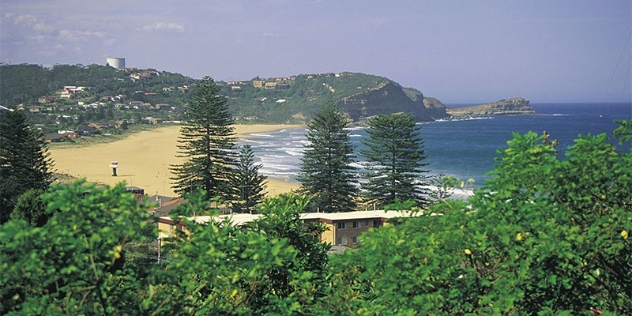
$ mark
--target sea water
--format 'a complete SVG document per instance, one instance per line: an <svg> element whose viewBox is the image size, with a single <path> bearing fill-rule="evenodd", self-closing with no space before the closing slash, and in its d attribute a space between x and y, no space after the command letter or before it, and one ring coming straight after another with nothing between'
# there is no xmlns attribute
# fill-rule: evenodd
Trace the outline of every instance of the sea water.
<svg viewBox="0 0 632 316"><path fill-rule="evenodd" d="M564 104L531 104L538 114L527 116L497 116L472 119L430 122L421 124L420 134L424 142L428 174L444 174L457 177L463 180L473 179L475 188L483 185L486 178L486 173L494 168L499 149L507 148L507 143L512 137L512 133L524 133L531 131L541 134L545 131L550 135L550 140L556 139L559 143L558 148L561 156L579 135L606 133L613 144L617 144L617 140L613 138L613 130L618 126L612 121L618 119L632 119L632 103L566 103ZM300 159L306 143L305 129L288 129L272 133L252 134L239 142L252 145L258 163L262 164L261 173L276 178L283 178L294 182L300 169ZM367 135L364 128L351 128L350 132L351 140L356 147L357 160L363 160L358 151L363 149L362 141ZM619 150L630 150L632 145L629 141L622 146L616 145Z"/></svg>

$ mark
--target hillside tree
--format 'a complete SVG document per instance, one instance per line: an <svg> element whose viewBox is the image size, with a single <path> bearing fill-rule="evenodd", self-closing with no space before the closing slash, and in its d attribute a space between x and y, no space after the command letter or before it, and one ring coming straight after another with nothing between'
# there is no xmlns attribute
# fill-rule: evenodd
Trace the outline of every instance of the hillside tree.
<svg viewBox="0 0 632 316"><path fill-rule="evenodd" d="M235 136L232 118L227 106L225 97L219 94L220 89L211 77L205 77L200 81L188 106L184 125L180 130L178 157L187 159L183 163L169 166L173 175L172 189L181 195L185 193L201 190L208 192L206 196L210 198L218 196L226 198L230 194L229 177L232 168L235 164L235 155L233 150L235 145Z"/></svg>
<svg viewBox="0 0 632 316"><path fill-rule="evenodd" d="M424 169L428 164L424 162L426 158L424 151L423 140L420 135L419 128L411 114L404 113L387 115L378 115L368 120L368 138L362 141L366 148L360 152L367 162L367 172L363 173L364 181L361 186L367 198L382 205L390 204L398 201L414 200L420 206L427 204L427 190L423 188L427 186L425 174L428 170Z"/></svg>
<svg viewBox="0 0 632 316"><path fill-rule="evenodd" d="M14 208L20 195L31 189L47 190L52 180L52 161L49 156L46 144L42 134L39 130L31 128L24 113L20 111L3 111L0 121L0 223L6 222Z"/></svg>
<svg viewBox="0 0 632 316"><path fill-rule="evenodd" d="M338 109L331 99L324 105L308 125L306 137L309 143L304 146L305 150L301 159L301 169L297 179L301 183L303 192L313 196L312 207L327 212L340 212L351 211L356 208L355 199L358 194L356 169L351 165L354 161L354 148L350 141L349 131L345 129L349 122L345 114Z"/></svg>
<svg viewBox="0 0 632 316"><path fill-rule="evenodd" d="M254 153L250 145L244 145L240 151L239 156L239 161L236 167L230 175L230 186L233 190L232 192L231 203L233 211L239 213L251 213L256 210L258 206L265 196L265 189L267 177L258 173L262 165L260 164L255 164L254 157Z"/></svg>

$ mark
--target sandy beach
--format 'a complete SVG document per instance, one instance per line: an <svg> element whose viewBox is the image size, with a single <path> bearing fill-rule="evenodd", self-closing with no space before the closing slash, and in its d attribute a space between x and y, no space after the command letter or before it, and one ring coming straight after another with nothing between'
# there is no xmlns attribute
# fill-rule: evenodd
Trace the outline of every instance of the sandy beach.
<svg viewBox="0 0 632 316"><path fill-rule="evenodd" d="M112 185L125 180L127 185L140 187L144 189L146 194L151 196L156 194L170 196L176 196L171 187L170 180L171 175L168 169L170 165L181 163L182 159L176 157L177 151L177 143L180 126L166 126L154 130L140 132L114 142L86 146L68 147L53 147L49 148L56 172L68 174L80 178L85 178L89 181ZM257 124L253 125L235 125L235 131L238 138L254 137L249 134L278 131L287 128L298 128L303 127L298 125L272 125ZM291 183L281 179L268 178L267 193L272 196L295 190L300 186L296 183ZM109 166L112 161L118 161L119 166L117 178L112 176L112 170Z"/></svg>

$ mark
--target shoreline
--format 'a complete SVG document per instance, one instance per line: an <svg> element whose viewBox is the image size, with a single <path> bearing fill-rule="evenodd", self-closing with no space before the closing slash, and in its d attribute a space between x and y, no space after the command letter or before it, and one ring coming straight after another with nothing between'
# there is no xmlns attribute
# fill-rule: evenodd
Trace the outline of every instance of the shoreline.
<svg viewBox="0 0 632 316"><path fill-rule="evenodd" d="M138 132L114 141L75 146L51 146L47 148L53 163L54 172L65 174L79 178L84 178L88 181L112 186L124 180L127 186L136 186L144 189L146 195L150 196L154 195L177 196L170 186L170 178L169 166L181 163L185 159L177 157L177 144L180 129L180 125L172 125ZM235 135L238 144L240 138L255 138L254 133L262 133L279 131L284 129L303 128L302 125L266 124L235 124ZM272 196L298 189L300 185L283 178L268 177L267 186L268 196ZM111 161L119 161L118 177L112 176L112 171L109 167Z"/></svg>

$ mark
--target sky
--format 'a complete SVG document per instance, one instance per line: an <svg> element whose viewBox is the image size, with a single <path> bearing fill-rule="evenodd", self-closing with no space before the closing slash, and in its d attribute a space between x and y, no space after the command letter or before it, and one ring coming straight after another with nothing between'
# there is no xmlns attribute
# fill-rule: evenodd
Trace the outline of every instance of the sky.
<svg viewBox="0 0 632 316"><path fill-rule="evenodd" d="M292 0L225 1L203 0L174 1L170 0L0 0L0 62L14 64L28 63L48 66L56 64L105 64L107 57L125 57L127 67L148 68L180 73L195 78L210 76L217 80L249 80L255 77L274 77L325 72L359 72L386 77L406 87L412 87L447 104L491 102L511 97L525 97L533 103L562 102L631 102L632 18L632 0L595 1L591 0L500 0L496 1L436 0L415 1L335 0L310 1Z"/></svg>

